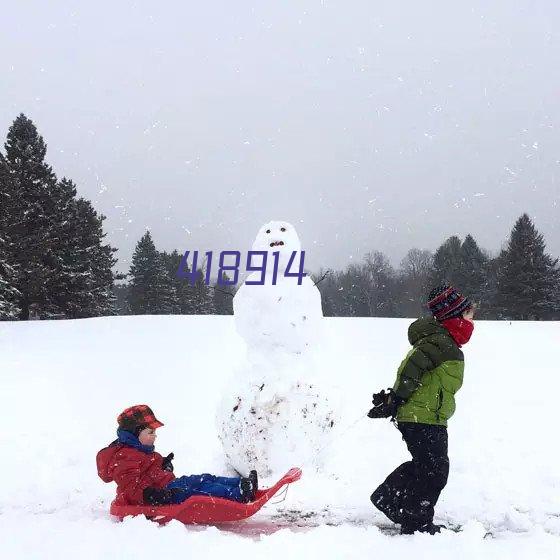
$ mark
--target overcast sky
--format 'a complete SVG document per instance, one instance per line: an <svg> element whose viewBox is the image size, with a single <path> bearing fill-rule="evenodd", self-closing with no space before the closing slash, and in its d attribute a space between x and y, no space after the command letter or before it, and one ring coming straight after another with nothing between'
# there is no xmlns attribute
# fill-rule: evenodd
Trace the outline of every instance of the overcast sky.
<svg viewBox="0 0 560 560"><path fill-rule="evenodd" d="M48 144L47 158L58 175L74 179L80 193L105 215L108 240L119 249L120 270L127 270L134 245L148 227L159 249L248 250L260 225L274 218L295 224L307 253L306 268L342 268L373 250L382 250L397 265L410 247L434 249L448 236L472 234L481 246L497 253L520 213L530 213L553 255L560 256L560 3L556 0L398 2L295 0L118 2L4 1L0 18L0 133L3 139L13 119L22 111L33 120Z"/></svg>

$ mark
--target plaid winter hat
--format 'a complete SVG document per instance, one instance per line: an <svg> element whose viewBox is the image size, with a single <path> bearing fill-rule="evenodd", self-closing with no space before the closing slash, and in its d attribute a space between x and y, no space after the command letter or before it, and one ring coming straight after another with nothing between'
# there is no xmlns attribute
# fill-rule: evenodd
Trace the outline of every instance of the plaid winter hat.
<svg viewBox="0 0 560 560"><path fill-rule="evenodd" d="M429 293L427 305L435 318L439 321L457 317L461 317L464 312L472 307L472 302L451 286L446 284L435 288Z"/></svg>
<svg viewBox="0 0 560 560"><path fill-rule="evenodd" d="M164 425L164 424L157 420L151 408L143 404L141 405L135 405L126 409L118 416L117 420L119 428L135 434L147 427L154 429L158 428Z"/></svg>

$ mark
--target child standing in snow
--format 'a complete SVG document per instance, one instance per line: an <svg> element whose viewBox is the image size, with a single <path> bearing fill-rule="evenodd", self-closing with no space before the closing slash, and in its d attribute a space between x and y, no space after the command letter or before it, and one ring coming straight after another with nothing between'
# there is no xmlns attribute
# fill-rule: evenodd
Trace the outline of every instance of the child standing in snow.
<svg viewBox="0 0 560 560"><path fill-rule="evenodd" d="M401 465L375 490L371 497L373 504L395 523L400 523L402 534L411 534L417 531L433 534L440 531L441 526L433 524L434 507L447 481L449 470L447 421L455 411L455 394L463 383L464 357L460 347L469 341L473 331L474 310L470 301L448 284L435 288L429 295L428 307L434 317L419 319L409 326L408 338L413 347L399 367L394 387L387 392L374 394L373 402L374 406L367 415L372 418L394 418L413 459Z"/></svg>
<svg viewBox="0 0 560 560"><path fill-rule="evenodd" d="M155 506L180 503L194 495L204 495L224 498L245 503L254 500L258 485L256 470L251 472L249 477L226 478L207 474L175 477L172 464L173 452L164 458L154 450L157 429L164 425L157 420L152 411L147 405L137 405L126 409L118 417L117 440L98 452L96 460L98 473L103 482L117 482L117 494L115 502L118 505L151 505Z"/></svg>

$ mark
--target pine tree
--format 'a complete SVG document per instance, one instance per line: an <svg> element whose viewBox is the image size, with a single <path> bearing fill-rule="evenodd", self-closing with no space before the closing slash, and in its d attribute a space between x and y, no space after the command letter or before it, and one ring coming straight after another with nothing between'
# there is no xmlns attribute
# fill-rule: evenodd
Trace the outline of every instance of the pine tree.
<svg viewBox="0 0 560 560"><path fill-rule="evenodd" d="M169 277L161 254L157 251L149 231L137 243L133 256L129 276L131 280L129 289L128 302L131 314L171 314L176 312L177 306L176 294Z"/></svg>
<svg viewBox="0 0 560 560"><path fill-rule="evenodd" d="M18 318L20 311L18 305L18 301L21 294L14 286L15 282L15 271L8 263L5 257L4 245L6 243L4 238L0 237L0 320L14 320Z"/></svg>
<svg viewBox="0 0 560 560"><path fill-rule="evenodd" d="M113 289L113 293L115 300L115 309L117 315L128 315L129 313L128 301L129 285L126 283L119 284L114 284Z"/></svg>
<svg viewBox="0 0 560 560"><path fill-rule="evenodd" d="M196 280L194 288L194 314L206 315L215 314L214 305L210 287L205 283L204 272L203 268L197 270Z"/></svg>
<svg viewBox="0 0 560 560"><path fill-rule="evenodd" d="M5 263L0 262L0 320L16 320L21 310L17 306L17 300L20 293L10 285Z"/></svg>
<svg viewBox="0 0 560 560"><path fill-rule="evenodd" d="M76 200L76 188L72 180L64 179L58 183L55 195L58 201L58 209L56 219L51 228L56 232L56 247L53 251L55 273L47 286L50 301L66 318L81 318L115 314L115 300L112 288L115 279L120 277L112 272L112 268L117 262L113 255L116 250L107 245L103 245L104 234L102 224L105 217L96 213L90 202L82 198Z"/></svg>
<svg viewBox="0 0 560 560"><path fill-rule="evenodd" d="M495 305L501 318L525 320L548 319L555 317L560 311L560 271L558 267L558 259L554 259L545 252L546 245L542 234L538 232L528 214L523 214L517 221L511 232L507 245L498 258L497 280Z"/></svg>
<svg viewBox="0 0 560 560"><path fill-rule="evenodd" d="M7 227L9 222L7 211L9 207L10 195L13 191L10 187L10 178L9 169L3 156L0 152L0 320L10 320L17 319L21 310L18 306L18 302L21 295L15 287L16 272L8 262L9 258L9 250L11 243L8 237Z"/></svg>
<svg viewBox="0 0 560 560"><path fill-rule="evenodd" d="M56 200L52 195L56 188L56 178L51 168L44 160L46 153L46 145L32 121L20 113L9 130L5 145L6 155L4 160L9 172L8 180L2 180L2 207L0 220L4 229L2 234L6 240L6 252L15 276L15 284L20 294L18 304L21 319L27 319L29 315L29 306L35 304L39 306L47 317L58 312L49 297L48 288L54 277L55 252L57 239L52 227L55 222Z"/></svg>
<svg viewBox="0 0 560 560"><path fill-rule="evenodd" d="M188 279L179 277L178 272L183 257L175 250L171 253L161 253L169 279L175 291L177 303L174 313L183 314L194 314L196 307L194 302L196 295L194 288L190 284ZM188 273L191 272L187 264L182 272Z"/></svg>
<svg viewBox="0 0 560 560"><path fill-rule="evenodd" d="M457 236L451 236L438 248L434 255L433 264L434 272L430 284L434 286L446 283L450 283L461 290L462 270L461 241Z"/></svg>
<svg viewBox="0 0 560 560"><path fill-rule="evenodd" d="M490 272L490 260L487 254L482 251L472 236L469 233L462 244L460 252L461 256L461 271L460 278L457 285L458 289L477 305L478 309L477 314L478 318L487 318L492 314L489 308L489 304L494 288Z"/></svg>
<svg viewBox="0 0 560 560"><path fill-rule="evenodd" d="M50 196L55 197L57 202L55 215L51 219L51 233L55 233L49 265L54 271L49 278L48 285L45 286L51 308L61 312L66 317L74 317L80 302L80 294L84 292L87 285L85 274L78 257L80 253L77 239L81 232L78 227L75 205L76 189L74 183L63 178L52 190Z"/></svg>
<svg viewBox="0 0 560 560"><path fill-rule="evenodd" d="M73 294L75 312L72 317L90 317L112 315L116 314L116 301L113 291L114 281L125 277L112 271L117 261L115 257L116 249L102 242L106 235L103 231L103 222L106 217L97 213L89 201L80 197L75 203L76 218L78 230L73 238L74 246L74 259L72 267L79 275L74 274L75 280L81 282L82 289Z"/></svg>
<svg viewBox="0 0 560 560"><path fill-rule="evenodd" d="M497 284L498 272L500 268L500 259L498 254L498 256L489 260L488 265L488 285L489 287L484 299L482 300L480 312L477 312L477 316L480 318L495 320L502 318L501 313L497 306Z"/></svg>

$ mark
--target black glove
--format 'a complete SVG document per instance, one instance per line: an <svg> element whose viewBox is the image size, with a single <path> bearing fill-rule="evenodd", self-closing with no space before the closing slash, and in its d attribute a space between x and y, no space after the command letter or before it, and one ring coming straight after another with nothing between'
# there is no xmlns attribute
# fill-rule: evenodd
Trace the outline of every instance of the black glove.
<svg viewBox="0 0 560 560"><path fill-rule="evenodd" d="M176 496L180 495L182 492L179 488L165 489L166 488L161 489L150 487L148 487L143 490L143 502L148 505L157 506L172 504L177 502Z"/></svg>
<svg viewBox="0 0 560 560"><path fill-rule="evenodd" d="M163 457L162 465L162 469L171 472L175 471L174 470L174 468L172 464L172 460L174 459L174 454L173 452L164 458Z"/></svg>
<svg viewBox="0 0 560 560"><path fill-rule="evenodd" d="M368 413L368 418L394 418L396 415L398 407L406 401L394 393L393 389L388 389L387 392L384 390L378 393L373 394L372 402L374 406Z"/></svg>

